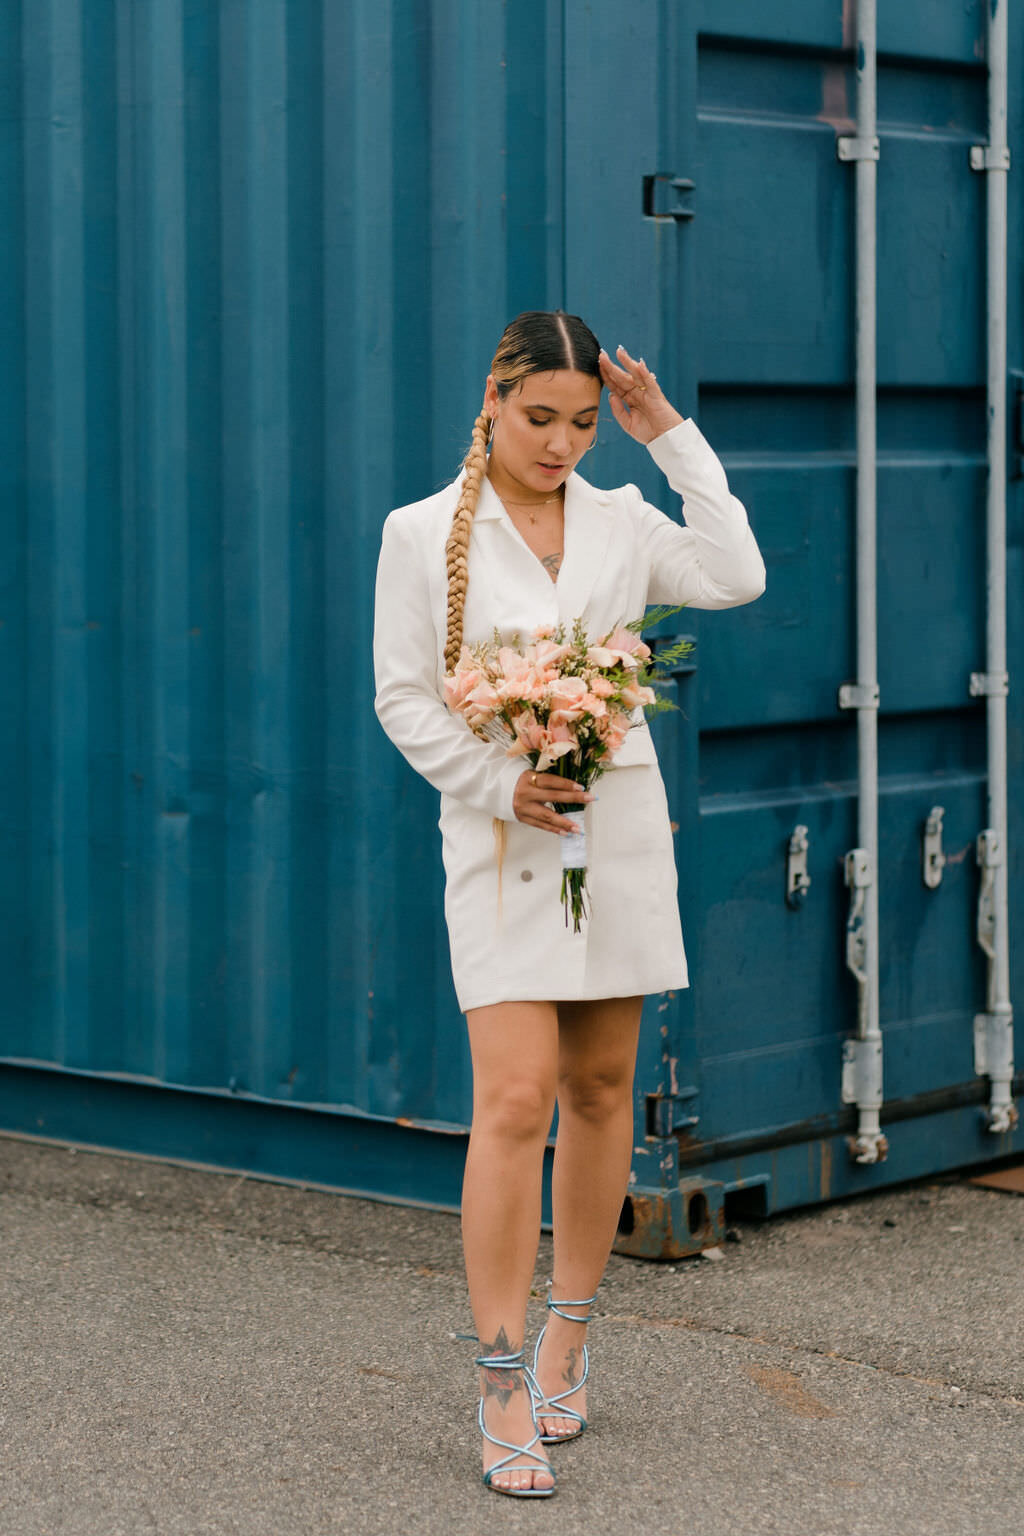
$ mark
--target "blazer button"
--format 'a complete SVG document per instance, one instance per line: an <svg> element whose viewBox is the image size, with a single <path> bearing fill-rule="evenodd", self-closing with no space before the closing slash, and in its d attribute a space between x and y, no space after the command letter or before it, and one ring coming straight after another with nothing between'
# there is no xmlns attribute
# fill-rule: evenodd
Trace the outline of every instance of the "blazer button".
<svg viewBox="0 0 1024 1536"><path fill-rule="evenodd" d="M532 880L533 876L532 870L527 869L521 870L521 880L524 882L528 882Z"/></svg>

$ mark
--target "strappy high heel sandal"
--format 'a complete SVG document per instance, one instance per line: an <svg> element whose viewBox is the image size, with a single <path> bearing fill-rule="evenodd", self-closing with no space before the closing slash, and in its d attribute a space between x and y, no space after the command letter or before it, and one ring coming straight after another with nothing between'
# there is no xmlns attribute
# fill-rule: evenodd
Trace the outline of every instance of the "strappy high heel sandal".
<svg viewBox="0 0 1024 1536"><path fill-rule="evenodd" d="M486 1426L484 1415L484 1397L480 1396L478 1418L480 1431L488 1442L509 1452L481 1474L484 1485L496 1492L518 1497L550 1497L555 1491L556 1474L547 1458L532 1448L541 1441L534 1414L534 1436L527 1444L520 1446L502 1440L491 1433ZM532 1407L541 1395L530 1367L526 1364L524 1349L511 1354L476 1357L475 1364L484 1369L500 1371L523 1371ZM514 1488L495 1485L492 1480L497 1474L516 1471L543 1471L551 1475L552 1485L546 1488ZM511 1463L522 1456L535 1463L535 1467L511 1467Z"/></svg>
<svg viewBox="0 0 1024 1536"><path fill-rule="evenodd" d="M543 1444L561 1443L579 1437L587 1427L587 1419L575 1409L562 1403L562 1399L575 1393L586 1383L589 1373L589 1359L587 1344L583 1344L583 1373L580 1380L564 1391L545 1398L536 1377L541 1345L546 1329L546 1323L537 1338L534 1351L533 1364L530 1374L537 1392L534 1404L535 1418L562 1417L576 1421L578 1427L570 1433L560 1435L540 1434L539 1438ZM547 1280L547 1310L571 1322L588 1323L591 1319L592 1313L577 1316L562 1309L569 1307L589 1307L595 1302L596 1296L577 1301L566 1300L553 1301L551 1297L552 1280Z"/></svg>

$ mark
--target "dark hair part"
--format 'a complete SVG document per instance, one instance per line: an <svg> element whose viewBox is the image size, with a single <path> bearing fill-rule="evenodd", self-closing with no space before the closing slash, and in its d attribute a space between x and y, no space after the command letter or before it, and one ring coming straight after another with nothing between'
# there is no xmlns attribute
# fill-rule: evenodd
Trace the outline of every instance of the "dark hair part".
<svg viewBox="0 0 1024 1536"><path fill-rule="evenodd" d="M503 333L490 368L499 398L503 400L530 375L569 369L601 379L598 340L580 317L557 311L525 311L510 322ZM446 672L452 673L461 652L463 640L463 616L468 577L468 555L471 527L487 465L487 448L492 422L488 414L482 410L473 427L472 442L464 460L465 480L446 546L448 579L447 628L445 655Z"/></svg>

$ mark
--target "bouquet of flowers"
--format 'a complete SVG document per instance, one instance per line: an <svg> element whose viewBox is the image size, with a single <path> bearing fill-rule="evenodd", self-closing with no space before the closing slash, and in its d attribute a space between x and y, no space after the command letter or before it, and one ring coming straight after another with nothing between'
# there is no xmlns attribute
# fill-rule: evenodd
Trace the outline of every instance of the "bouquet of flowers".
<svg viewBox="0 0 1024 1536"><path fill-rule="evenodd" d="M655 658L639 632L643 627L679 611L678 607L659 608L594 640L588 637L579 618L568 636L564 625L538 628L524 646L517 634L507 646L496 631L493 641L472 647L464 645L453 674L443 680L449 710L462 716L476 735L505 743L509 757L521 756L539 772L557 765L557 773L588 789L604 771L636 721L633 716L639 707L652 714L674 706L654 689L657 679L691 650L690 641L678 641ZM567 926L571 915L576 934L586 914L586 854L583 807L557 804L554 808L576 824L577 832L562 839L562 898Z"/></svg>

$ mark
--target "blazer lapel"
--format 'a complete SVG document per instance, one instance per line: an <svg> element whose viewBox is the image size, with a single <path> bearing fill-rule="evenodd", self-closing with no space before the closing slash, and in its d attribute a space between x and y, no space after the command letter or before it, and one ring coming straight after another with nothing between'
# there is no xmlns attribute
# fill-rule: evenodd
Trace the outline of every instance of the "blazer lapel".
<svg viewBox="0 0 1024 1536"><path fill-rule="evenodd" d="M560 621L569 625L584 612L593 587L605 564L614 521L611 497L605 492L596 489L575 472L566 481L563 561L556 586Z"/></svg>
<svg viewBox="0 0 1024 1536"><path fill-rule="evenodd" d="M516 531L489 480L484 478L474 519L476 545L498 584L514 578L542 596L555 592L559 620L570 624L583 614L596 581L605 564L614 521L612 499L605 491L597 490L575 472L567 480L565 494L563 559L557 582L552 584L547 572ZM492 543L490 524L499 543Z"/></svg>

